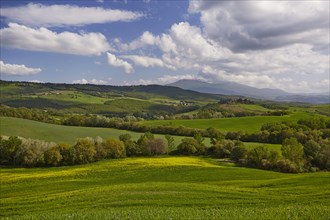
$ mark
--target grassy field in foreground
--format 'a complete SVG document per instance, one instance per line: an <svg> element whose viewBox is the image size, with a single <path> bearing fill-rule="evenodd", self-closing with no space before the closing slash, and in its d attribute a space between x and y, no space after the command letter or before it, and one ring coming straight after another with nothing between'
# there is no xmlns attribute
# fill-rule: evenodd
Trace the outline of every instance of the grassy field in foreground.
<svg viewBox="0 0 330 220"><path fill-rule="evenodd" d="M302 112L294 113L289 115L281 116L255 116L243 117L231 118L209 119L204 119L182 120L154 120L138 122L142 124L154 126L158 125L179 126L181 125L186 127L206 129L206 128L213 127L219 129L224 132L233 131L237 131L241 130L249 132L254 132L259 130L263 124L272 122L293 121L297 121L302 118L309 117L313 115L312 113Z"/></svg>
<svg viewBox="0 0 330 220"><path fill-rule="evenodd" d="M163 157L159 158L132 158L103 161L91 164L68 167L26 169L22 168L0 168L1 174L1 196L0 216L4 219L142 219L266 219L329 219L330 213L330 173L326 172L299 174L286 174L254 169L237 167L210 159L194 157Z"/></svg>

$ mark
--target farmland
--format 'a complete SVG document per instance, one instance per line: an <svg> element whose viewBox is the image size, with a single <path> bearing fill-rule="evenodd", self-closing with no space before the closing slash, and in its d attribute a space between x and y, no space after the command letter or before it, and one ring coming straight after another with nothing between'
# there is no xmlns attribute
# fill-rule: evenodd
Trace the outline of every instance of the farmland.
<svg viewBox="0 0 330 220"><path fill-rule="evenodd" d="M25 219L117 219L220 219L329 219L330 176L328 172L302 174L286 174L246 168L236 167L231 164L220 162L210 159L195 157L161 157L159 158L134 158L103 161L91 164L69 167L24 169L20 168L1 168L1 204L0 212L2 218Z"/></svg>
<svg viewBox="0 0 330 220"><path fill-rule="evenodd" d="M96 128L84 127L66 126L43 123L24 119L14 118L0 117L1 122L0 131L0 135L11 136L19 136L27 138L37 139L55 142L60 143L64 143L73 144L77 138L90 137L94 137L99 136L103 138L118 138L122 134L127 133L131 135L134 139L138 139L142 133L135 132L115 129L109 128ZM264 145L271 149L280 152L280 145L276 144L249 143L245 143L245 144L247 148L255 147L260 145ZM173 136L176 145L178 145L183 137L179 136ZM209 147L209 138L206 138L204 142ZM156 137L160 137L164 139L164 135L155 135Z"/></svg>
<svg viewBox="0 0 330 220"><path fill-rule="evenodd" d="M8 136L19 136L27 138L37 139L55 142L60 143L66 143L73 144L77 138L90 137L94 137L99 136L103 138L118 138L120 134L129 133L135 140L142 134L140 133L134 132L109 128L94 128L84 127L66 126L50 124L33 121L24 119L12 118L1 117L1 128L0 134ZM183 138L176 135L175 139L177 143ZM162 137L165 135L156 135L156 137Z"/></svg>
<svg viewBox="0 0 330 220"><path fill-rule="evenodd" d="M216 128L224 132L232 131L236 131L240 130L250 132L254 132L259 130L263 124L268 123L274 122L291 121L297 121L302 118L312 116L312 113L303 112L295 113L289 115L281 116L254 116L234 118L207 119L182 120L152 120L140 122L138 123L152 126L156 125L179 126L181 125L186 127L195 128L200 128L205 129L211 127Z"/></svg>
<svg viewBox="0 0 330 220"><path fill-rule="evenodd" d="M34 168L24 168L24 163L8 163L0 167L1 177L1 197L0 218L5 219L265 219L328 219L330 200L330 178L327 154L328 129L327 118L329 105L313 105L297 103L280 103L226 96L205 94L170 87L154 86L119 87L87 85L9 83L1 81L2 87L0 102L2 111L0 135L21 137L49 141L59 143L53 148L44 148L45 143L26 139L16 150L20 153L11 154L15 158L25 154L35 159ZM99 154L95 153L92 159L79 165L78 155L79 145L76 138L101 136L104 140L99 146L105 146L107 138L116 138L125 133L131 134L133 140L124 143L126 150L121 159L97 158ZM142 134L148 131L154 132L156 138L163 138L165 147L165 134L171 134L174 139L172 151L159 154L127 153L131 143L139 149L150 145L154 139L139 140ZM291 142L302 150L297 162L292 162L282 150L282 141L287 137L300 138L301 144ZM62 149L60 143L67 143L70 160L64 161L65 154L60 151L58 163L50 166L49 153L53 149ZM182 151L182 143L193 143L205 147L204 151L197 151L190 154ZM305 146L311 146L318 154L310 154L313 164L306 160ZM291 124L271 125L264 131L259 131L262 125L274 122L292 122ZM91 146L92 152L97 149L95 140ZM242 153L236 160L234 149ZM239 146L237 140L246 141L243 146ZM268 171L301 172L297 174ZM218 138L215 142L210 143L211 138ZM217 136L217 131L227 138ZM302 119L306 119L300 124L296 123Z"/></svg>

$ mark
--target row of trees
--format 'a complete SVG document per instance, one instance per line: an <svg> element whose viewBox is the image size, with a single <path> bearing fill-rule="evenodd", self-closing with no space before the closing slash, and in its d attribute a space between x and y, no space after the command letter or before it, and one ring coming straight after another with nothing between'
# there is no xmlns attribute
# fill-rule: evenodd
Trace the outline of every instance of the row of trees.
<svg viewBox="0 0 330 220"><path fill-rule="evenodd" d="M23 118L26 119L33 120L50 123L55 123L55 121L49 115L47 112L39 109L31 109L23 107L17 108L9 107L4 105L0 105L0 116L9 117Z"/></svg>
<svg viewBox="0 0 330 220"><path fill-rule="evenodd" d="M117 139L111 138L103 140L101 137L92 138L90 137L77 139L76 143L71 146L67 144L58 144L51 142L47 142L39 140L27 139L15 136L7 137L1 137L0 142L0 164L7 165L30 167L43 166L57 166L89 163L105 159L116 158L123 158L127 156L154 156L168 153L168 148L163 139L155 138L153 134L147 133L142 135L137 141L132 140L132 137L128 134L123 134ZM170 136L167 136L168 147L173 148L174 139Z"/></svg>
<svg viewBox="0 0 330 220"><path fill-rule="evenodd" d="M197 155L209 156L217 158L227 158L243 166L286 172L302 172L324 170L330 170L330 139L325 139L320 143L310 140L303 145L295 138L288 138L283 141L281 152L270 150L265 146L260 146L250 149L244 146L243 142L236 140L230 140L226 139L222 136L214 136L211 140L211 147L206 147L204 138L197 132L193 138L183 138L180 144L176 146L173 137L169 135L165 136L166 142L160 138L155 138L152 133L145 133L139 137L135 142L129 134L120 135L119 140L111 138L103 140L101 137L91 138L90 137L77 139L76 143L71 146L67 144L59 144L37 140L20 138L13 136L7 138L1 136L0 143L0 164L7 165L30 167L43 166L60 166L89 163L105 159L130 157L139 156L155 156L167 154L174 155Z"/></svg>

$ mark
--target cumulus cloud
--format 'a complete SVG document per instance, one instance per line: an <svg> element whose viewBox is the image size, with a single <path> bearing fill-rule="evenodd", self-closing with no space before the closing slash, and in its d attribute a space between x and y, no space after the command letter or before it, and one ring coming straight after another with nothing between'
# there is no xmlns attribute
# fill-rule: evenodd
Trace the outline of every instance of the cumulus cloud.
<svg viewBox="0 0 330 220"><path fill-rule="evenodd" d="M13 23L9 23L7 28L0 29L1 46L11 47L14 48L27 50L52 52L69 54L80 55L100 55L110 49L110 46L107 41L105 36L100 33L83 33L79 34L68 32L57 33L45 28L34 29L26 26Z"/></svg>
<svg viewBox="0 0 330 220"><path fill-rule="evenodd" d="M165 75L156 79L152 80L142 79L136 80L129 82L125 82L125 85L140 85L157 84L164 85L169 84L175 82L179 80L187 79L188 80L195 80L206 81L203 77L194 75L195 74L187 74L183 75Z"/></svg>
<svg viewBox="0 0 330 220"><path fill-rule="evenodd" d="M195 74L186 74L184 75L166 75L157 79L156 82L160 84L167 84L175 82L179 80L195 80L206 81L203 77L194 75Z"/></svg>
<svg viewBox="0 0 330 220"><path fill-rule="evenodd" d="M141 36L129 43L124 44L119 41L117 43L119 50L127 52L149 53L157 49L161 56L153 58L159 59L164 63L176 68L179 76L175 79L180 79L182 69L200 74L197 76L212 82L225 81L231 81L260 88L277 88L292 92L329 91L328 81L330 68L329 63L329 1L211 1L197 1L191 0L189 6L188 12L200 15L201 27L195 26L186 22L174 23L167 32L157 35L145 31ZM152 81L159 82L160 78ZM144 67L149 67L146 63ZM168 80L164 76L164 81Z"/></svg>
<svg viewBox="0 0 330 220"><path fill-rule="evenodd" d="M189 9L190 13L200 13L201 17L200 19L204 28L204 32L213 40L225 45L235 51L256 50L275 48L297 43L307 43L313 45L317 48L328 48L329 36L329 1L318 1L313 1L218 1L190 1Z"/></svg>
<svg viewBox="0 0 330 220"><path fill-rule="evenodd" d="M125 44L121 43L119 39L116 39L116 41L119 45L120 49L124 51L133 50L135 50L146 46L155 45L158 40L153 34L148 31L145 31L139 38L129 43L130 44Z"/></svg>
<svg viewBox="0 0 330 220"><path fill-rule="evenodd" d="M107 51L108 64L116 67L120 67L124 68L124 69L126 73L130 73L134 72L133 66L129 63L128 62L121 59L115 56L115 55L108 52Z"/></svg>
<svg viewBox="0 0 330 220"><path fill-rule="evenodd" d="M135 65L136 65L144 67L164 67L169 69L176 70L176 69L174 66L166 64L160 59L152 57L145 56L131 55L128 55L124 56L120 56L126 59L129 59L133 61Z"/></svg>
<svg viewBox="0 0 330 220"><path fill-rule="evenodd" d="M102 85L107 84L107 81L94 79L88 80L84 78L82 79L72 81L73 84L95 84Z"/></svg>
<svg viewBox="0 0 330 220"><path fill-rule="evenodd" d="M39 83L44 83L44 81L36 80L31 80L28 82Z"/></svg>
<svg viewBox="0 0 330 220"><path fill-rule="evenodd" d="M143 13L122 10L118 10L106 9L99 7L82 7L70 5L46 5L30 3L26 5L18 7L9 7L1 9L1 15L7 18L9 21L31 26L44 26L48 27L53 26L64 26L62 25L76 26L89 24L102 23L115 22L122 21L127 22L136 20L142 17Z"/></svg>
<svg viewBox="0 0 330 220"><path fill-rule="evenodd" d="M2 61L0 61L0 70L1 74L11 75L22 76L31 75L39 73L43 70L39 68L34 68L26 67L25 65L11 64L7 64Z"/></svg>

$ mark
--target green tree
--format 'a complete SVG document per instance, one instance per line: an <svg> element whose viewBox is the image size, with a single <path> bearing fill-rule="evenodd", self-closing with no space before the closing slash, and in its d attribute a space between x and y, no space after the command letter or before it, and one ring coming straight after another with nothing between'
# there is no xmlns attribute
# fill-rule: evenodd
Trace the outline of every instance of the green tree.
<svg viewBox="0 0 330 220"><path fill-rule="evenodd" d="M51 148L50 148L44 152L44 157L45 165L50 166L58 166L60 163L62 159L62 157L59 146L58 145Z"/></svg>
<svg viewBox="0 0 330 220"><path fill-rule="evenodd" d="M194 136L193 138L195 139L197 144L196 148L197 152L196 153L201 155L206 153L206 147L204 143L205 138L203 138L200 132L197 132Z"/></svg>
<svg viewBox="0 0 330 220"><path fill-rule="evenodd" d="M266 146L262 145L263 146L259 146L250 150L247 155L248 164L251 166L260 168L265 167L268 165L269 150L268 149Z"/></svg>
<svg viewBox="0 0 330 220"><path fill-rule="evenodd" d="M70 145L63 143L62 143L58 145L58 148L62 157L61 164L62 165L66 165L64 166L68 165L73 164L73 149Z"/></svg>
<svg viewBox="0 0 330 220"><path fill-rule="evenodd" d="M73 147L73 160L74 164L81 164L90 163L94 161L94 157L96 153L96 151L93 139L91 138L79 138L81 139L77 139L76 143Z"/></svg>
<svg viewBox="0 0 330 220"><path fill-rule="evenodd" d="M22 142L18 137L14 136L11 136L7 139L3 139L1 136L0 143L0 164L15 165L15 156Z"/></svg>
<svg viewBox="0 0 330 220"><path fill-rule="evenodd" d="M302 144L300 144L296 138L288 138L284 140L281 149L283 157L290 160L297 164L301 162L302 162L304 153L304 148Z"/></svg>
<svg viewBox="0 0 330 220"><path fill-rule="evenodd" d="M241 159L244 159L247 155L247 149L243 146L234 146L232 149L230 156L231 160L233 160L237 162Z"/></svg>
<svg viewBox="0 0 330 220"><path fill-rule="evenodd" d="M179 145L178 144L177 150L179 154L188 155L192 155L196 153L197 151L198 144L196 140L192 138L184 138Z"/></svg>
<svg viewBox="0 0 330 220"><path fill-rule="evenodd" d="M165 139L167 140L167 146L170 153L172 151L175 150L174 138L170 135L165 135Z"/></svg>
<svg viewBox="0 0 330 220"><path fill-rule="evenodd" d="M106 152L106 157L104 158L122 158L126 157L126 152L124 144L122 141L112 138L108 138L103 144L104 148Z"/></svg>

